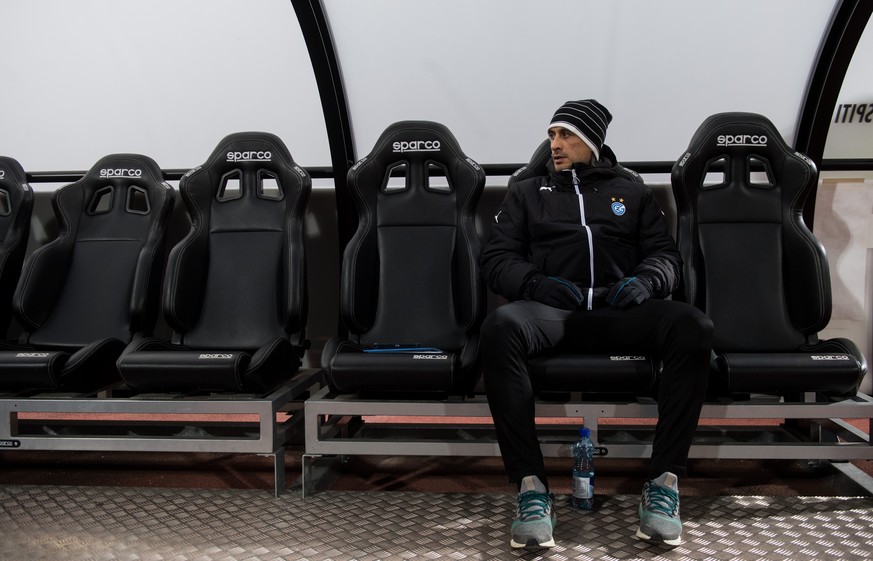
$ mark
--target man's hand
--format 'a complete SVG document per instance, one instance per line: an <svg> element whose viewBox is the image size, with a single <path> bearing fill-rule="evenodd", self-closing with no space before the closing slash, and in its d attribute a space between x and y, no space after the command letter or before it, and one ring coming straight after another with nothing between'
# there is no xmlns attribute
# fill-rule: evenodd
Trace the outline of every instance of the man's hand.
<svg viewBox="0 0 873 561"><path fill-rule="evenodd" d="M634 305L638 305L652 297L653 292L652 287L649 281L641 277L632 276L623 278L612 286L606 297L606 303L614 308L624 309Z"/></svg>
<svg viewBox="0 0 873 561"><path fill-rule="evenodd" d="M545 277L536 280L530 293L532 299L547 305L557 308L572 311L577 309L584 301L582 294L576 286L568 280L558 277Z"/></svg>

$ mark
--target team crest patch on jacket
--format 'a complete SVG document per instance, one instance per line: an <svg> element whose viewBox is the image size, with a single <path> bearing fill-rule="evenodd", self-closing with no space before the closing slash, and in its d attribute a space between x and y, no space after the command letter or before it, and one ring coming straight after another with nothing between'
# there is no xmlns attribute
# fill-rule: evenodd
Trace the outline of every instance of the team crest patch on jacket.
<svg viewBox="0 0 873 561"><path fill-rule="evenodd" d="M626 208L623 202L623 198L619 198L617 201L614 197L612 199L611 208L613 212L616 216L621 216L625 214Z"/></svg>

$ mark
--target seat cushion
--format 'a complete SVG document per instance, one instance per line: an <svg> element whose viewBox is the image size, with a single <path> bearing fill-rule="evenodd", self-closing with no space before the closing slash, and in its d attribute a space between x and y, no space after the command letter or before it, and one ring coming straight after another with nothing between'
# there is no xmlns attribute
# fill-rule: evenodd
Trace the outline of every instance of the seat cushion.
<svg viewBox="0 0 873 561"><path fill-rule="evenodd" d="M723 384L728 393L756 392L760 393L811 392L821 392L833 395L851 394L855 392L860 378L863 374L858 360L850 354L837 352L829 353L792 352L790 353L725 353L719 356L718 362Z"/></svg>
<svg viewBox="0 0 873 561"><path fill-rule="evenodd" d="M7 389L26 389L47 390L56 389L60 387L61 372L70 356L68 352L56 351L47 351L32 349L23 349L21 350L8 350L0 351L0 387Z"/></svg>
<svg viewBox="0 0 873 561"><path fill-rule="evenodd" d="M403 391L451 391L455 383L458 368L456 355L452 353L412 352L384 353L369 353L361 351L338 352L330 362L329 379L332 388L341 392L354 392L364 389L374 391L382 390Z"/></svg>
<svg viewBox="0 0 873 561"><path fill-rule="evenodd" d="M644 394L650 391L655 385L657 369L651 360L644 356L626 355L560 354L536 357L531 360L530 369L535 391L565 391L591 393L623 393Z"/></svg>

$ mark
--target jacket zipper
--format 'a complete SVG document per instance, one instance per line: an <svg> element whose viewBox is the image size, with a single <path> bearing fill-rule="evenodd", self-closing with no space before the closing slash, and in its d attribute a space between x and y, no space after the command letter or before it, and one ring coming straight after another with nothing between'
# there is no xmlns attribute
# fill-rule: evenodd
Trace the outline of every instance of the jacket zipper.
<svg viewBox="0 0 873 561"><path fill-rule="evenodd" d="M585 305L587 310L592 310L594 271L594 255L592 233L586 221L586 217L584 201L580 188L580 183L575 170L571 168L573 186L579 202L580 216L581 225L585 228L587 235L588 242L589 266L589 273L590 285L587 290L587 296L585 299Z"/></svg>

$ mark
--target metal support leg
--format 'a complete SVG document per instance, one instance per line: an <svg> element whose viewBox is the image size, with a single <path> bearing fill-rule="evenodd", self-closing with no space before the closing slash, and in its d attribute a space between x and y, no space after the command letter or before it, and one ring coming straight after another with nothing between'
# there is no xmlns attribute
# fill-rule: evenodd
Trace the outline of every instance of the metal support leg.
<svg viewBox="0 0 873 561"><path fill-rule="evenodd" d="M285 451L284 447L281 447L272 454L274 471L274 496L277 498L284 492L286 483L285 480Z"/></svg>
<svg viewBox="0 0 873 561"><path fill-rule="evenodd" d="M321 490L329 489L339 477L339 466L343 461L344 457L336 456L326 456L318 454L302 454L302 470L300 482L301 494L303 498L310 496Z"/></svg>
<svg viewBox="0 0 873 561"><path fill-rule="evenodd" d="M321 457L320 455L316 455L302 454L302 468L300 484L301 490L301 495L304 499L314 491L311 489L312 483L313 469L313 465L317 459Z"/></svg>

